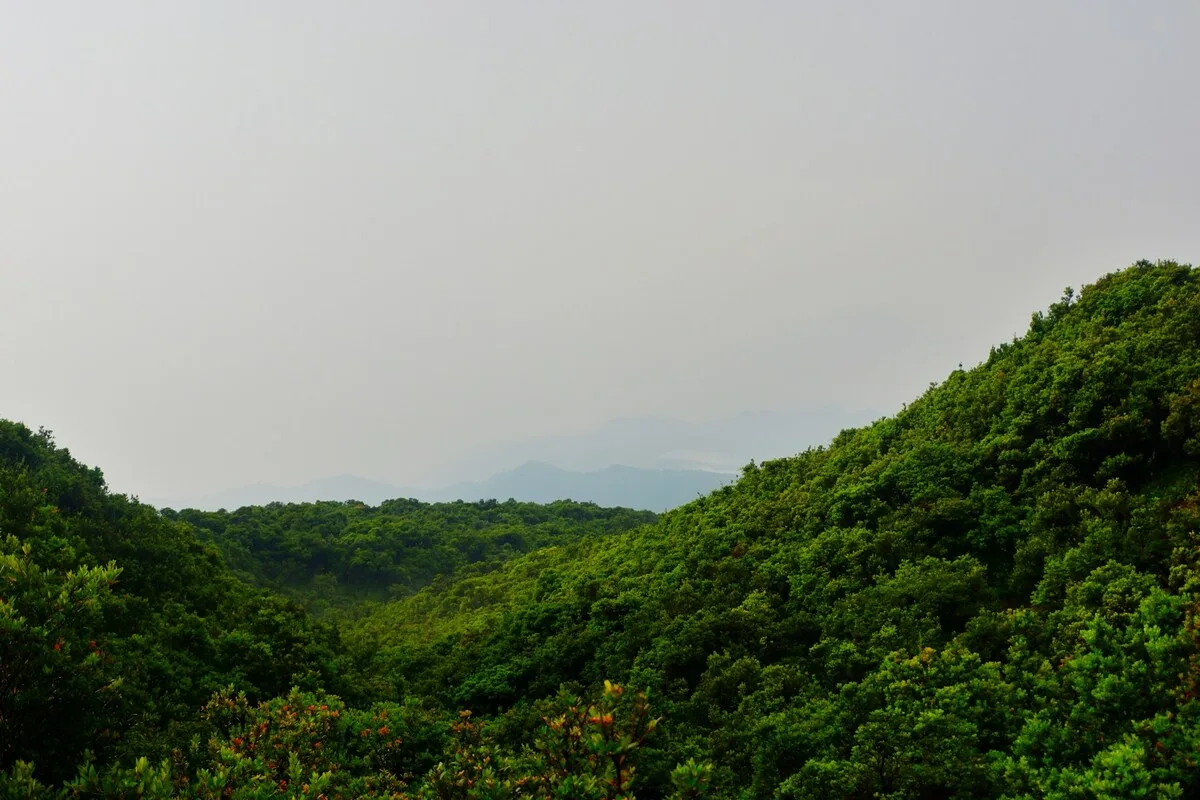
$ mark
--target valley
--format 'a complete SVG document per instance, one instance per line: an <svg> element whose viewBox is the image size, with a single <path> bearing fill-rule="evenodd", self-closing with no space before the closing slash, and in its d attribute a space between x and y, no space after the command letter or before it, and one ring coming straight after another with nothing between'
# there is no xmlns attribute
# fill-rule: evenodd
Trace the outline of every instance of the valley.
<svg viewBox="0 0 1200 800"><path fill-rule="evenodd" d="M1200 636L1200 273L1185 264L1143 261L1062 296L1033 316L1024 335L995 345L974 368L958 368L893 414L791 456L750 464L733 480L664 513L571 501L322 501L209 510L157 508L108 491L101 469L81 464L48 432L0 421L0 798L100 797L295 798L678 798L1187 797L1200 791Z"/></svg>

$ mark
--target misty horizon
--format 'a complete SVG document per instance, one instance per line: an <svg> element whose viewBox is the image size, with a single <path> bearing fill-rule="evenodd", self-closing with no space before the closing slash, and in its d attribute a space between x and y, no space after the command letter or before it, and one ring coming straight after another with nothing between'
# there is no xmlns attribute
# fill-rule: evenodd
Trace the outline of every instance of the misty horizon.
<svg viewBox="0 0 1200 800"><path fill-rule="evenodd" d="M429 475L420 483L402 483L380 476L348 473L317 475L289 485L263 481L206 492L180 492L163 496L140 496L143 501L162 507L230 508L272 502L309 502L319 500L357 500L373 504L396 497L410 497L427 501L506 499L546 502L557 499L585 500L660 511L696 498L694 492L669 488L682 480L688 486L715 488L750 463L790 456L811 447L824 446L843 429L867 424L881 415L868 412L849 413L828 409L808 414L752 412L697 423L663 416L620 418L575 436L548 436L502 443L468 455L443 476ZM605 486L604 474L615 470L638 471L648 485L644 491L617 491ZM547 476L541 467L575 478L573 495L538 486ZM533 467L535 473L511 481Z"/></svg>
<svg viewBox="0 0 1200 800"><path fill-rule="evenodd" d="M798 2L794 0L255 0L47 0L5 4L0 24L0 767L0 798L98 797L658 800L1200 797L1200 113L1197 0Z"/></svg>
<svg viewBox="0 0 1200 800"><path fill-rule="evenodd" d="M0 29L0 215L0 324L5 416L52 430L83 462L101 464L113 489L150 498L352 473L409 486L479 478L514 443L580 437L619 418L721 419L752 410L889 414L1027 327L1031 308L1141 258L1195 261L1200 250L1200 124L1190 55L1200 9L1186 2L968 5L944 1L907 5L663 3L410 3L166 4L124 1L14 4Z"/></svg>

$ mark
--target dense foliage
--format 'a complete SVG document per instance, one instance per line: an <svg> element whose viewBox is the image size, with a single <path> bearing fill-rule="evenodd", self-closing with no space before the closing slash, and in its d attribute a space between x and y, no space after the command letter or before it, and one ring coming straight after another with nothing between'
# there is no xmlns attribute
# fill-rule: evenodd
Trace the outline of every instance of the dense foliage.
<svg viewBox="0 0 1200 800"><path fill-rule="evenodd" d="M467 797L466 790L428 794L458 773L446 773L443 759L483 758L501 788L525 781L577 795L579 780L608 781L588 735L573 742L571 775L537 767L538 748L507 740L468 751L454 741L455 715L422 698L395 697L350 657L335 625L313 620L302 606L240 578L224 563L236 558L251 578L277 581L306 600L321 576L341 577L351 589L375 587L384 568L415 582L448 575L461 565L482 571L524 549L618 531L652 521L654 515L582 504L454 503L435 506L398 500L374 509L339 503L243 509L234 514L158 511L107 491L100 471L81 466L45 432L0 420L0 773L0 796L275 797ZM600 743L616 741L626 761L642 740L624 742L626 731L646 732L647 708L629 726L596 723ZM391 560L374 572L355 571L357 560L369 552ZM628 765L612 793L597 790L596 798L626 796L633 780ZM492 734L475 723L480 742Z"/></svg>
<svg viewBox="0 0 1200 800"><path fill-rule="evenodd" d="M144 796L624 797L689 796L731 798L1200 797L1200 275L1183 265L1141 263L1064 297L975 369L956 370L897 415L795 457L747 467L739 482L646 525L615 512L586 511L575 534L552 527L569 512L458 504L465 518L487 517L477 553L464 525L449 522L427 541L362 547L380 569L358 573L356 536L421 527L409 506L361 510L341 504L242 510L232 515L157 512L104 492L101 478L20 425L0 426L0 770L0 796L30 796L53 783L69 794ZM363 614L309 618L300 607L238 580L206 541L218 544L238 571L315 596L321 573L374 588L399 580L405 595Z"/></svg>
<svg viewBox="0 0 1200 800"><path fill-rule="evenodd" d="M325 502L244 507L234 511L163 510L164 517L193 524L201 538L218 546L234 571L250 581L293 593L305 600L358 599L407 593L470 565L481 571L523 552L594 536L627 530L656 521L653 512L601 508L593 504L561 501L543 505L513 501L430 503L398 498L373 507L358 502Z"/></svg>
<svg viewBox="0 0 1200 800"><path fill-rule="evenodd" d="M893 418L842 434L827 448L747 468L738 484L668 514L654 528L532 554L484 576L425 590L359 622L350 638L412 692L493 711L522 706L527 697L610 677L649 689L664 714L664 764L689 756L713 760L718 794L725 797L1069 797L1081 791L1123 797L1200 791L1195 756L1200 727L1196 610L1200 553L1200 276L1177 264L1140 264L1061 300L1034 318L1026 337L997 347L980 367L955 372Z"/></svg>
<svg viewBox="0 0 1200 800"><path fill-rule="evenodd" d="M201 544L188 526L165 519L152 509L106 491L100 471L80 466L45 433L35 434L23 426L0 422L0 765L35 757L48 777L57 778L73 768L84 747L109 758L162 753L187 741L197 731L196 712L214 691L231 684L263 698L286 692L292 687L323 688L357 699L356 681L335 628L312 621L298 605L249 587L227 574L216 551Z"/></svg>

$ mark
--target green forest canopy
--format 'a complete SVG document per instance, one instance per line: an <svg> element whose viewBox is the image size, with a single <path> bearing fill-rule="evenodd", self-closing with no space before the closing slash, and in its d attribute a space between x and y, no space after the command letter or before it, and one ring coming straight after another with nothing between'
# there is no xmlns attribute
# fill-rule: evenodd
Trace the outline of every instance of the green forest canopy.
<svg viewBox="0 0 1200 800"><path fill-rule="evenodd" d="M481 571L521 553L642 526L656 521L654 513L565 501L543 504L497 500L430 504L410 499L393 499L374 507L356 502L322 502L243 507L234 511L162 510L163 517L191 524L201 540L216 545L233 571L250 582L271 587L317 605L404 594L470 566Z"/></svg>
<svg viewBox="0 0 1200 800"><path fill-rule="evenodd" d="M899 413L791 458L749 465L737 483L660 517L578 504L339 504L275 505L223 513L158 511L105 491L101 475L18 423L0 424L0 781L0 797L53 796L568 798L707 796L719 798L1183 797L1200 795L1200 301L1200 277L1185 265L1143 262L1063 297L973 370L956 370Z"/></svg>

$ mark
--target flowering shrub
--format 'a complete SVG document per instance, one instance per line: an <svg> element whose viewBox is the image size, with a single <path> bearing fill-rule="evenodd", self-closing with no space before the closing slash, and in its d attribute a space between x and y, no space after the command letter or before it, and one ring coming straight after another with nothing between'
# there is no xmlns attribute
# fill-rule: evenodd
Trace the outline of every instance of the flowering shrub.
<svg viewBox="0 0 1200 800"><path fill-rule="evenodd" d="M287 696L254 705L241 693L218 691L200 713L213 733L205 747L195 742L191 760L181 753L157 763L139 757L132 767L97 768L90 758L57 794L35 780L30 764L19 761L8 775L0 774L0 798L102 798L156 800L191 798L198 800L352 800L359 797L386 800L507 800L511 798L551 798L557 800L633 800L634 754L656 727L645 695L607 682L602 695L592 704L563 692L554 700L532 744L514 751L495 742L487 725L465 710L451 726L441 760L417 778L413 772L429 754L437 718L414 704L379 704L367 710L350 710L336 696L292 690ZM672 773L677 799L702 797L708 786L708 768L687 762ZM202 765L189 769L188 760Z"/></svg>
<svg viewBox="0 0 1200 800"><path fill-rule="evenodd" d="M421 791L421 800L498 800L502 798L531 797L559 800L632 800L636 772L633 756L659 724L650 715L646 694L629 692L622 686L606 681L601 696L591 704L561 691L531 744L518 752L505 752L490 739L485 724L474 721L467 711L453 728L454 744L449 758L431 771ZM676 768L672 776L677 798L701 797L708 789L708 770L691 762Z"/></svg>

